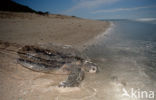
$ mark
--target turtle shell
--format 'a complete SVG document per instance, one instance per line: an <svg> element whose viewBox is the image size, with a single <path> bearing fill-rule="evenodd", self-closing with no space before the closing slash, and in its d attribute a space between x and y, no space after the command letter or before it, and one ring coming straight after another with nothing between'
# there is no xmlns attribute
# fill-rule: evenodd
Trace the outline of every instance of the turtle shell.
<svg viewBox="0 0 156 100"><path fill-rule="evenodd" d="M21 64L25 67L33 70L36 71L48 72L55 69L60 69L63 65L68 63L72 63L76 61L81 61L79 62L83 63L86 57L79 52L79 51L75 49L70 46L65 45L65 46L52 45L48 48L43 46L33 46L27 45L23 47L17 52L19 56L18 60L20 64Z"/></svg>

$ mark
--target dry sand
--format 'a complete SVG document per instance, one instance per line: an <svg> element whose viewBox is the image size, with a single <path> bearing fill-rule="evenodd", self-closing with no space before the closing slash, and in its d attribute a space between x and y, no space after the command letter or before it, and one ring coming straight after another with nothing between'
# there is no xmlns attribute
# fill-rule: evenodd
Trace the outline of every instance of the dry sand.
<svg viewBox="0 0 156 100"><path fill-rule="evenodd" d="M40 15L33 14L27 13L6 13L0 12L0 40L17 43L20 44L31 44L46 43L50 43L63 44L72 45L76 47L83 47L85 43L89 41L99 34L103 33L109 26L108 22L90 20L78 18L59 15L40 16ZM69 95L74 97L79 98L85 95L87 95L87 91L85 92L86 94L82 94L81 91L86 91L82 88L68 89L69 92L62 93L61 91L68 91L64 89L62 90L61 90L56 87L60 81L64 80L65 76L59 75L47 74L36 72L26 69L20 65L16 63L16 59L14 59L15 55L13 56L8 55L1 53L0 54L0 100L65 100L63 99L59 99L62 95L67 97ZM82 82L85 83L85 81ZM71 94L72 91L72 96Z"/></svg>
<svg viewBox="0 0 156 100"><path fill-rule="evenodd" d="M39 15L27 13L11 13L13 14L5 13L0 13L0 40L2 40L12 42L28 44L41 43L54 43L71 45L76 46L81 46L88 41L92 39L99 34L103 33L109 26L110 25L108 22L100 21L96 21L85 19L78 18L66 16L58 15L41 16Z"/></svg>

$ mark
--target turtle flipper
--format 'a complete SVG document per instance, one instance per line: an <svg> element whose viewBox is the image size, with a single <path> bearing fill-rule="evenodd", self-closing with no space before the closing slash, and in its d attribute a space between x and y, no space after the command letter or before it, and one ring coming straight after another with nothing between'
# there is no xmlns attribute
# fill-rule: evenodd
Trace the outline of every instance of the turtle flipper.
<svg viewBox="0 0 156 100"><path fill-rule="evenodd" d="M80 69L82 68L74 68L74 70L72 70L67 79L66 80L66 81L61 82L59 85L59 87L75 87L79 86L80 82L84 79L85 74L83 73L85 72Z"/></svg>

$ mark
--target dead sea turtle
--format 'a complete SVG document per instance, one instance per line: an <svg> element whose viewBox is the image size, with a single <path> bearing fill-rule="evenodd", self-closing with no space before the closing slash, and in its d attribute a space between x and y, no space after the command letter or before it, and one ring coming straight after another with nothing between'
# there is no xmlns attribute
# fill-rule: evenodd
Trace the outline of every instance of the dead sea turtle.
<svg viewBox="0 0 156 100"><path fill-rule="evenodd" d="M65 73L69 74L66 80L62 82L60 82L59 87L72 87L79 86L80 82L84 79L85 72L96 73L98 68L96 64L92 62L86 57L76 50L71 47L67 46L58 46L54 45L49 49L36 46L31 46L27 45L18 50L18 56L19 54L18 63L19 63L25 67L30 69L34 71L49 73L50 73L57 70L62 70L63 73Z"/></svg>

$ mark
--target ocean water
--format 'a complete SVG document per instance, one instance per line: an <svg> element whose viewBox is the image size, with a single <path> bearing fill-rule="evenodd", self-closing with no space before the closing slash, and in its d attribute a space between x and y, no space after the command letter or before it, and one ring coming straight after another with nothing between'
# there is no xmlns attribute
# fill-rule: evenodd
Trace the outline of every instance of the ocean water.
<svg viewBox="0 0 156 100"><path fill-rule="evenodd" d="M97 44L89 47L84 52L96 62L98 63L100 72L96 75L89 75L86 82L87 86L85 88L89 87L93 89L95 94L91 97L83 100L156 100L156 27L155 20L151 21L145 20L147 21L141 20L123 20L118 21L112 21L113 25L111 30L103 37L99 39ZM123 95L126 91L128 95Z"/></svg>

